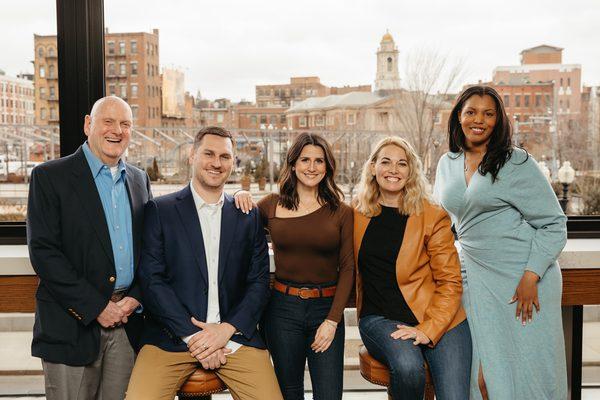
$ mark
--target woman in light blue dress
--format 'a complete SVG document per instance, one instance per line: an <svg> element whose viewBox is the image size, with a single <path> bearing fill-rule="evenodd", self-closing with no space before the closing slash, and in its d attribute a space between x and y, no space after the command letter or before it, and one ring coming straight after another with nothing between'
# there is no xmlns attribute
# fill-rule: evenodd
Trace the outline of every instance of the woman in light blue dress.
<svg viewBox="0 0 600 400"><path fill-rule="evenodd" d="M498 400L562 400L567 398L566 366L561 311L562 277L556 260L566 242L566 218L551 187L531 155L511 145L511 126L500 97L493 88L481 86L467 88L459 97L449 119L449 152L439 160L434 191L437 198L450 215L458 235L463 276L463 305L466 311L473 341L473 358L471 378L471 398Z"/></svg>

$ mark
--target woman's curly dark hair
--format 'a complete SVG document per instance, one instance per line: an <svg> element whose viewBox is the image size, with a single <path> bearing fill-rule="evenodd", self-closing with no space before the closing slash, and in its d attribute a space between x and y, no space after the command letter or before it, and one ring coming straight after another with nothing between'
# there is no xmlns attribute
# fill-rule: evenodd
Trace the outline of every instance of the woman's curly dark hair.
<svg viewBox="0 0 600 400"><path fill-rule="evenodd" d="M480 85L476 85L465 89L459 96L452 110L448 123L449 151L456 153L467 151L465 136L460 123L459 117L462 109L466 101L471 97L475 95L481 96L488 95L494 100L496 108L496 123L487 146L487 150L478 168L479 173L485 175L489 172L492 176L492 182L496 182L499 171L510 158L513 150L512 139L512 127L510 119L507 115L501 98L497 91L492 87Z"/></svg>

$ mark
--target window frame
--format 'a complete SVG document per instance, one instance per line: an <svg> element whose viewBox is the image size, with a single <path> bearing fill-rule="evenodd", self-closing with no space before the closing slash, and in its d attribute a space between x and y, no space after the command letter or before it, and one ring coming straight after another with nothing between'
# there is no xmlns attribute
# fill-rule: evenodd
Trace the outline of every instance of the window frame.
<svg viewBox="0 0 600 400"><path fill-rule="evenodd" d="M85 136L81 129L83 119L95 101L105 95L104 14L104 0L56 0L57 14L57 44L59 88L60 153L61 157L74 153L85 140ZM569 216L567 225L570 238L600 238L600 216ZM26 226L24 222L0 222L0 244L26 244Z"/></svg>

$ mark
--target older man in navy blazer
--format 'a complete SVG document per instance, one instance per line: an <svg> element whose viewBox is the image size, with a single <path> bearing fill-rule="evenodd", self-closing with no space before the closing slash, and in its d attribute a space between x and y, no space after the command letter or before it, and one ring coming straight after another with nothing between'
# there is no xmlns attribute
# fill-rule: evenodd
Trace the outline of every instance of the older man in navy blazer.
<svg viewBox="0 0 600 400"><path fill-rule="evenodd" d="M74 154L42 164L33 170L28 201L27 236L31 263L40 280L36 295L36 311L31 355L41 358L45 377L46 399L51 400L122 400L133 366L142 323L141 315L135 312L140 307L141 293L135 274L140 255L144 205L151 196L148 176L144 172L125 162L124 154L129 144L132 126L132 112L128 104L118 97L110 96L98 100L85 118L84 129L88 139Z"/></svg>
<svg viewBox="0 0 600 400"><path fill-rule="evenodd" d="M146 314L146 328L142 338L144 344L136 361L127 393L128 400L168 399L172 400L178 388L200 363L204 368L213 369L225 383L235 399L282 399L268 353L256 327L269 297L269 258L265 235L257 210L253 210L247 215L236 209L233 198L222 191L233 166L233 140L229 131L216 127L207 127L197 134L190 156L193 175L191 183L179 192L161 197L149 202L146 207L144 239L139 274Z"/></svg>

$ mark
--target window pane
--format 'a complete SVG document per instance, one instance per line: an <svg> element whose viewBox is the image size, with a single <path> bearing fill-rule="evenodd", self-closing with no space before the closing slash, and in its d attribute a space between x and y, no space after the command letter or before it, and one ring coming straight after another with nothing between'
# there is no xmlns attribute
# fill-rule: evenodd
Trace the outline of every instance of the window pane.
<svg viewBox="0 0 600 400"><path fill-rule="evenodd" d="M42 2L30 0L25 0L18 3L4 4L0 13L0 48L2 52L2 63L0 73L0 221L24 221L26 214L29 176L33 167L45 161L59 157L60 152L59 143L58 75L56 33L56 2Z"/></svg>

